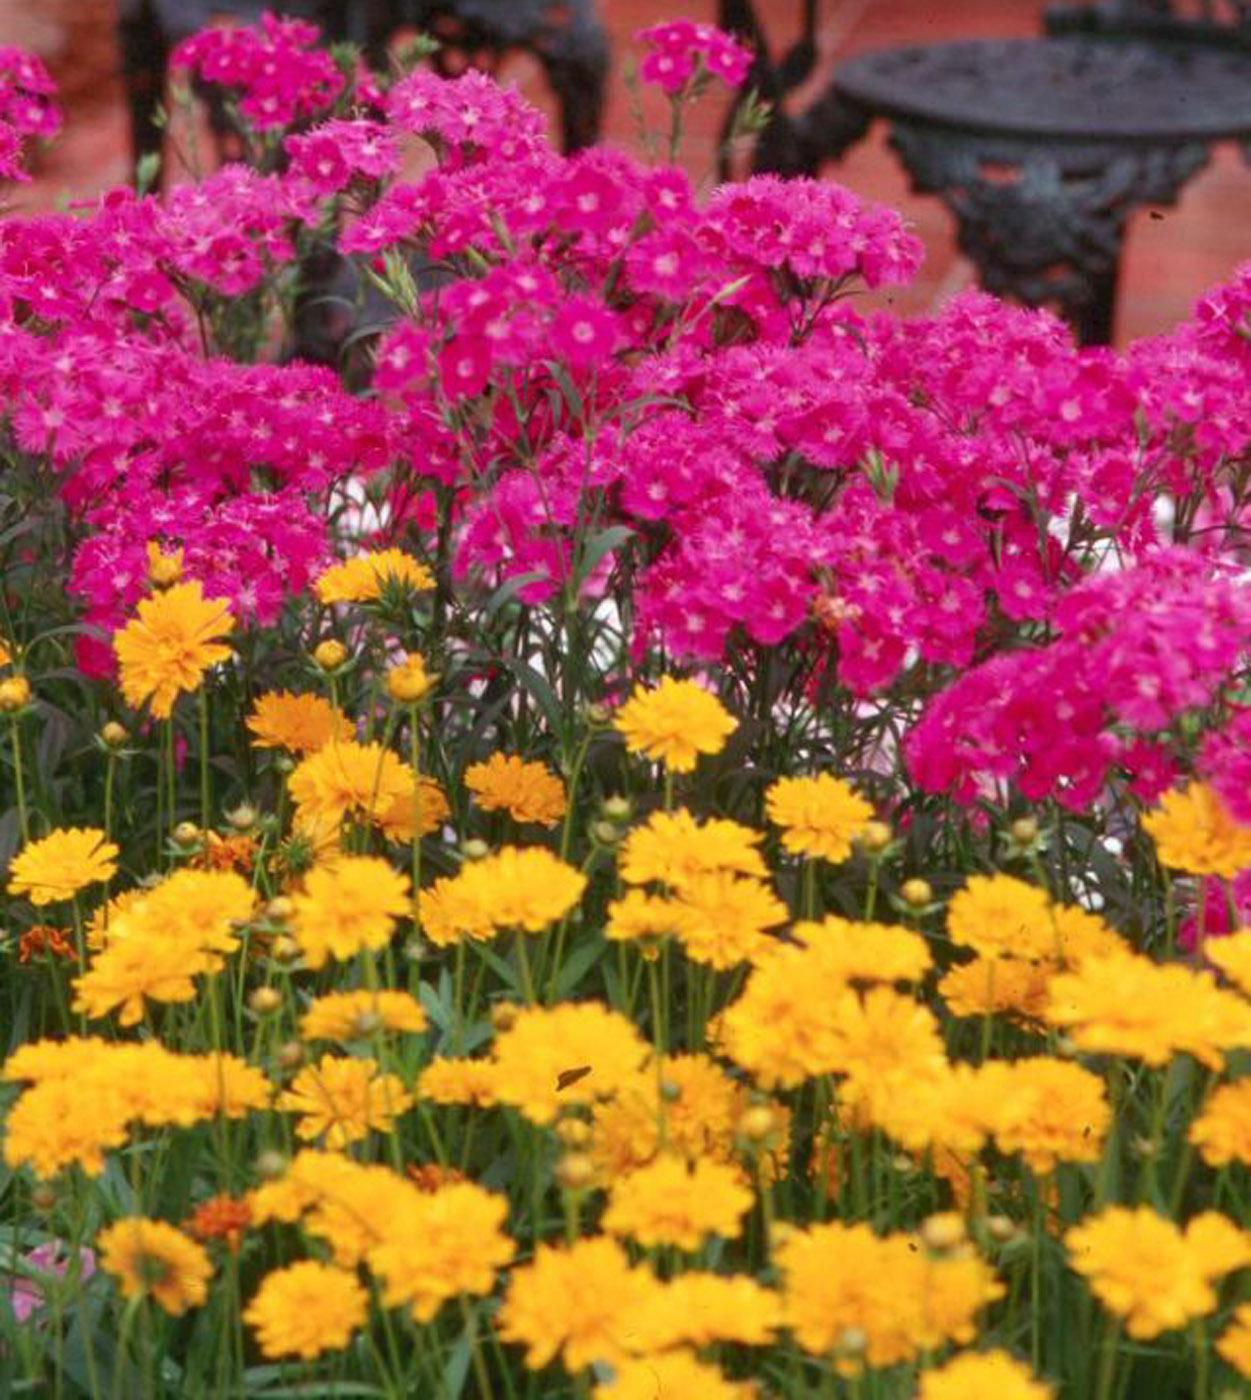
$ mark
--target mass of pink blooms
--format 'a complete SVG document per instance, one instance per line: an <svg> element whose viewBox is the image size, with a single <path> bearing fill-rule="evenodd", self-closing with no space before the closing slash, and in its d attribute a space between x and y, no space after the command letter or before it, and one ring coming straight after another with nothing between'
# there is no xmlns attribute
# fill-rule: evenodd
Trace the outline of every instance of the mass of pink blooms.
<svg viewBox="0 0 1251 1400"><path fill-rule="evenodd" d="M186 570L245 619L268 625L335 549L335 501L357 484L381 500L386 542L431 543L441 520L450 573L469 594L510 582L529 605L596 604L615 564L630 596L616 599L636 657L661 647L675 665L784 656L801 663L810 691L891 710L895 751L917 789L970 805L1020 794L1081 810L1114 788L1150 801L1184 771L1208 775L1238 817L1251 821L1251 697L1239 690L1251 642L1247 547L1251 483L1251 264L1202 300L1189 323L1122 351L1077 348L1062 322L973 292L915 319L858 308L855 291L909 280L922 250L898 216L831 182L757 176L700 193L683 170L606 147L560 156L537 109L475 71L451 80L420 70L387 81L335 62L308 25L267 17L259 27L204 32L175 52L175 67L226 90L251 133L251 159L160 195L112 190L93 207L0 220L0 371L8 448L56 475L76 540L69 588L103 639L142 597L148 540L184 548ZM367 386L286 355L281 320L305 254L328 241L392 296L389 323L372 335ZM698 75L741 84L752 56L711 26L679 22L644 31L641 78L681 102ZM35 59L0 50L0 173L19 179L22 144L56 129L47 75ZM80 660L93 675L107 670L107 648L86 638ZM267 332L243 342L232 331L244 307ZM587 563L588 521L605 547Z"/></svg>

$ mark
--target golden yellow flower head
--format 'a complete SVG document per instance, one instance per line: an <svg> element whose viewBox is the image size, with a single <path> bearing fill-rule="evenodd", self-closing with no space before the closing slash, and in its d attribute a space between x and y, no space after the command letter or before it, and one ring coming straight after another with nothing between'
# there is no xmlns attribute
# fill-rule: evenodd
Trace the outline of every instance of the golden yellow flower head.
<svg viewBox="0 0 1251 1400"><path fill-rule="evenodd" d="M465 772L465 786L475 794L479 806L485 811L506 811L515 821L552 827L563 818L566 808L565 790L562 781L542 763L526 761L517 756L493 753L487 761L470 765Z"/></svg>
<svg viewBox="0 0 1251 1400"><path fill-rule="evenodd" d="M1251 1166L1251 1078L1243 1078L1214 1089L1190 1127L1189 1139L1198 1149L1204 1161L1215 1167L1223 1167L1235 1162Z"/></svg>
<svg viewBox="0 0 1251 1400"><path fill-rule="evenodd" d="M314 868L305 879L303 890L292 896L292 928L308 967L321 968L329 958L345 961L363 950L377 950L386 946L394 932L396 920L411 910L410 879L381 858L369 856L343 856L328 866Z"/></svg>
<svg viewBox="0 0 1251 1400"><path fill-rule="evenodd" d="M855 839L873 818L873 808L848 784L828 772L808 777L784 777L775 782L766 792L766 808L769 819L783 830L782 842L787 850L797 855L820 858L836 864L847 860L851 854Z"/></svg>
<svg viewBox="0 0 1251 1400"><path fill-rule="evenodd" d="M731 1381L714 1365L701 1361L691 1351L678 1350L642 1356L625 1361L614 1367L612 1379L596 1386L592 1393L592 1400L655 1400L659 1397L696 1397L700 1400L751 1400L759 1394L753 1383Z"/></svg>
<svg viewBox="0 0 1251 1400"><path fill-rule="evenodd" d="M149 1297L168 1313L178 1315L206 1301L208 1283L213 1271L208 1255L202 1246L166 1222L130 1216L101 1231L97 1241L102 1268L117 1279L123 1295L128 1298Z"/></svg>
<svg viewBox="0 0 1251 1400"><path fill-rule="evenodd" d="M631 1081L650 1051L638 1028L624 1016L594 1002L578 1003L564 1002L550 1008L535 1007L522 1010L510 1028L498 1036L493 1049L493 1088L499 1101L516 1107L532 1121L542 1124L552 1123L561 1111L575 1105L591 1103Z"/></svg>
<svg viewBox="0 0 1251 1400"><path fill-rule="evenodd" d="M1226 1274L1251 1263L1251 1237L1223 1216L1210 1211L1191 1220L1183 1233L1174 1222L1146 1206L1131 1208L1112 1206L1067 1231L1064 1240L1073 1269L1087 1278L1092 1291L1107 1310L1124 1319L1129 1336L1143 1341L1180 1327L1215 1310L1217 1299L1213 1285Z"/></svg>
<svg viewBox="0 0 1251 1400"><path fill-rule="evenodd" d="M1216 966L1233 985L1245 995L1251 996L1251 929L1241 929L1226 936L1207 940L1202 951L1207 961Z"/></svg>
<svg viewBox="0 0 1251 1400"><path fill-rule="evenodd" d="M444 946L469 938L485 939L509 928L537 935L574 909L586 887L587 877L543 847L505 847L497 852L466 863L455 877L441 880L420 895L420 908L423 930L434 944Z"/></svg>
<svg viewBox="0 0 1251 1400"><path fill-rule="evenodd" d="M1164 794L1158 807L1142 818L1143 829L1154 839L1160 864L1192 874L1231 878L1241 870L1251 867L1251 827L1240 824L1230 814L1215 791L1198 782Z"/></svg>
<svg viewBox="0 0 1251 1400"><path fill-rule="evenodd" d="M458 1296L488 1295L495 1287L498 1272L511 1262L516 1248L504 1230L508 1212L507 1198L473 1183L452 1181L431 1191L412 1190L388 1224L384 1238L367 1252L367 1263L384 1283L384 1302L388 1307L407 1305L418 1323L430 1322L444 1303Z"/></svg>
<svg viewBox="0 0 1251 1400"><path fill-rule="evenodd" d="M321 696L275 691L258 696L246 725L253 735L252 743L255 748L279 748L300 754L314 753L333 740L351 740L354 731L351 721Z"/></svg>
<svg viewBox="0 0 1251 1400"><path fill-rule="evenodd" d="M314 582L318 598L323 604L372 602L379 600L389 587L415 592L426 591L434 587L434 579L426 567L401 550L392 548L357 557L327 568Z"/></svg>
<svg viewBox="0 0 1251 1400"><path fill-rule="evenodd" d="M672 813L657 811L644 823L631 831L619 850L618 866L622 879L630 884L660 883L678 888L701 874L730 872L763 880L770 874L758 849L762 833L728 820L714 818L701 824L685 808Z"/></svg>
<svg viewBox="0 0 1251 1400"><path fill-rule="evenodd" d="M325 852L333 847L339 826L347 819L377 826L390 840L408 842L416 831L424 836L438 829L449 813L447 799L436 781L424 775L417 776L393 752L375 743L367 745L334 741L302 760L289 777L289 790L297 806L297 829L304 841Z"/></svg>
<svg viewBox="0 0 1251 1400"><path fill-rule="evenodd" d="M104 831L96 828L66 828L55 830L42 839L25 845L13 860L9 869L8 889L10 894L27 896L37 907L71 899L75 894L93 884L107 882L115 873L119 849L115 844L106 840Z"/></svg>
<svg viewBox="0 0 1251 1400"><path fill-rule="evenodd" d="M127 702L136 709L150 699L153 716L168 719L179 694L197 691L207 670L230 657L230 648L219 641L234 629L229 603L222 599L205 599L199 581L180 583L140 601L135 618L114 635L113 647L119 663L121 688Z"/></svg>
<svg viewBox="0 0 1251 1400"><path fill-rule="evenodd" d="M1027 1366L1004 1351L993 1350L985 1352L960 1354L938 1369L924 1372L921 1378L917 1400L1049 1400L1055 1394L1052 1387L1036 1379Z"/></svg>
<svg viewBox="0 0 1251 1400"><path fill-rule="evenodd" d="M1041 1056L1005 1063L991 1062L984 1067L997 1091L993 1095L998 1105L994 1126L996 1144L1005 1155L1020 1152L1033 1172L1041 1176L1053 1171L1059 1162L1091 1162L1099 1159L1112 1116L1101 1077L1074 1063Z"/></svg>
<svg viewBox="0 0 1251 1400"><path fill-rule="evenodd" d="M184 561L184 550L180 547L167 554L163 550L159 541L151 540L146 545L148 582L155 588L164 589L182 581Z"/></svg>
<svg viewBox="0 0 1251 1400"><path fill-rule="evenodd" d="M622 1247L613 1239L598 1237L581 1239L564 1248L539 1243L532 1261L513 1270L509 1289L497 1319L500 1339L526 1347L525 1365L537 1371L559 1356L566 1370L573 1374L596 1362L619 1365L637 1348L637 1329L631 1319L651 1298L661 1295L664 1288L645 1267L631 1264Z"/></svg>
<svg viewBox="0 0 1251 1400"><path fill-rule="evenodd" d="M647 1165L615 1179L611 1184L609 1204L603 1219L603 1229L612 1234L630 1237L645 1247L668 1245L694 1252L710 1234L735 1239L742 1231L742 1218L755 1202L739 1168L723 1163L700 1161L690 1164L677 1155L663 1154Z"/></svg>
<svg viewBox="0 0 1251 1400"><path fill-rule="evenodd" d="M413 997L402 991L361 989L353 991L329 993L314 1000L300 1022L300 1033L304 1040L332 1040L343 1042L368 1038L380 1032L420 1033L426 1029L428 1022L425 1011Z"/></svg>
<svg viewBox="0 0 1251 1400"><path fill-rule="evenodd" d="M407 656L405 660L390 667L385 675L388 694L398 703L410 705L420 702L435 685L437 677L427 671L424 657L417 652Z"/></svg>
<svg viewBox="0 0 1251 1400"><path fill-rule="evenodd" d="M692 681L665 676L655 688L637 687L629 700L621 706L614 720L614 727L623 735L629 751L663 763L674 773L693 772L699 755L717 755L738 725L716 697Z"/></svg>
<svg viewBox="0 0 1251 1400"><path fill-rule="evenodd" d="M1229 1326L1216 1342L1216 1350L1242 1377L1251 1378L1251 1303L1243 1303L1235 1309Z"/></svg>
<svg viewBox="0 0 1251 1400"><path fill-rule="evenodd" d="M366 1137L370 1130L390 1133L395 1118L408 1110L414 1101L397 1075L378 1072L378 1064L371 1058L338 1058L325 1054L316 1065L308 1065L297 1074L289 1090L280 1095L275 1106L280 1110L301 1115L296 1130L299 1137L307 1141L323 1138L330 1149L339 1150Z"/></svg>
<svg viewBox="0 0 1251 1400"><path fill-rule="evenodd" d="M1177 1053L1187 1053L1212 1069L1222 1068L1227 1050L1251 1047L1251 1005L1234 993L1218 987L1211 972L1197 972L1179 964L1157 964L1140 955L1127 952L1085 959L1076 970L1052 978L1047 1018L1050 1024L1066 1029L1078 1047L1091 1053L1133 1056L1152 1066L1162 1066Z"/></svg>
<svg viewBox="0 0 1251 1400"><path fill-rule="evenodd" d="M347 1346L356 1330L364 1324L368 1311L368 1296L353 1272L309 1259L268 1274L242 1317L255 1330L262 1355L271 1358L294 1356L309 1360Z"/></svg>
<svg viewBox="0 0 1251 1400"><path fill-rule="evenodd" d="M801 1346L812 1355L833 1355L837 1367L846 1374L857 1374L864 1366L891 1367L949 1342L969 1342L975 1336L977 1313L1004 1292L989 1266L970 1249L933 1255L916 1238L902 1233L878 1237L868 1225L831 1223L792 1232L775 1247L775 1256L783 1277L786 1321Z"/></svg>

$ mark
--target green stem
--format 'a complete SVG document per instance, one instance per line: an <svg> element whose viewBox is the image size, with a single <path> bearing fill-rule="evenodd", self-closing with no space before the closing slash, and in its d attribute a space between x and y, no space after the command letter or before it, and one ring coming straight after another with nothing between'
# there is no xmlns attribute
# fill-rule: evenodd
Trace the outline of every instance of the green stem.
<svg viewBox="0 0 1251 1400"><path fill-rule="evenodd" d="M23 765L17 716L13 716L10 721L10 728L18 809L21 834L24 843L29 841L29 820L26 802Z"/></svg>
<svg viewBox="0 0 1251 1400"><path fill-rule="evenodd" d="M199 763L201 827L206 839L210 824L211 816L209 756L209 712L206 686L202 685L199 692Z"/></svg>

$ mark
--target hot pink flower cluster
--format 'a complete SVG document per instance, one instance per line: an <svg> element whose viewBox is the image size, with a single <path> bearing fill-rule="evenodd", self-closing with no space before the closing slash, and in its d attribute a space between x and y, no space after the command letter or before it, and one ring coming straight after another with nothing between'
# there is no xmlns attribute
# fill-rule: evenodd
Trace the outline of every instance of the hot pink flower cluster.
<svg viewBox="0 0 1251 1400"><path fill-rule="evenodd" d="M655 84L671 95L682 92L701 71L719 78L730 87L738 87L745 81L752 61L752 54L729 35L711 24L677 20L652 26L638 31L635 38L649 49L640 66L640 76L644 82Z"/></svg>
<svg viewBox="0 0 1251 1400"><path fill-rule="evenodd" d="M319 35L316 26L294 19L284 19L267 12L256 27L236 26L207 29L183 41L173 52L172 66L237 93L240 112L258 132L275 131L327 110L345 87L345 77L329 54L316 48Z"/></svg>
<svg viewBox="0 0 1251 1400"><path fill-rule="evenodd" d="M56 87L42 61L35 55L11 46L0 46L0 180L21 181L29 178L22 165L23 139L32 136L47 138L55 135L60 126L60 116L54 102Z"/></svg>

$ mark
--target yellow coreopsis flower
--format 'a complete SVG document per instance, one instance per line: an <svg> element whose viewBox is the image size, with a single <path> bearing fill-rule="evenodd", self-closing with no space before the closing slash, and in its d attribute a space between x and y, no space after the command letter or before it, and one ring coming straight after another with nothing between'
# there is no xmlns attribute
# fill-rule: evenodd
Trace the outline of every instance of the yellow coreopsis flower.
<svg viewBox="0 0 1251 1400"><path fill-rule="evenodd" d="M803 1349L813 1355L832 1355L840 1372L853 1375L865 1367L895 1366L948 1341L967 1342L975 1336L977 1312L1004 1292L989 1266L967 1246L933 1256L919 1239L903 1233L877 1237L869 1225L830 1223L795 1231L779 1243L774 1254L783 1277L785 1320ZM843 1345L850 1334L858 1339L855 1349Z"/></svg>
<svg viewBox="0 0 1251 1400"><path fill-rule="evenodd" d="M356 1330L364 1324L368 1311L368 1295L354 1274L345 1269L307 1259L267 1275L242 1317L255 1330L261 1352L267 1357L297 1356L307 1360L347 1346Z"/></svg>
<svg viewBox="0 0 1251 1400"><path fill-rule="evenodd" d="M631 1080L649 1054L649 1046L633 1022L599 1003L589 1002L523 1009L496 1041L492 1056L495 1068L492 1085L499 1102L514 1106L534 1122L551 1123L566 1106L591 1103Z"/></svg>
<svg viewBox="0 0 1251 1400"><path fill-rule="evenodd" d="M411 556L398 549L392 548L360 556L329 567L315 581L315 591L322 604L376 602L388 587L397 587L416 592L430 590L434 585L434 579L427 568Z"/></svg>
<svg viewBox="0 0 1251 1400"><path fill-rule="evenodd" d="M475 794L479 806L485 811L506 811L517 822L552 826L560 821L566 810L565 788L561 780L542 763L525 761L518 756L493 753L487 761L469 766L465 772L465 786Z"/></svg>
<svg viewBox="0 0 1251 1400"><path fill-rule="evenodd" d="M632 1265L621 1246L612 1238L583 1238L564 1248L539 1243L532 1262L514 1269L508 1292L497 1318L500 1338L526 1347L525 1365L537 1371L559 1356L565 1369L573 1374L597 1361L612 1365L626 1360L637 1347L637 1330L631 1319L663 1287L645 1267Z"/></svg>
<svg viewBox="0 0 1251 1400"><path fill-rule="evenodd" d="M751 1400L759 1394L752 1383L731 1381L714 1365L701 1361L690 1351L678 1350L627 1360L614 1367L612 1380L597 1385L592 1393L592 1400L657 1400L657 1396L696 1397L700 1400Z"/></svg>
<svg viewBox="0 0 1251 1400"><path fill-rule="evenodd" d="M1142 956L1128 953L1084 960L1076 971L1058 975L1052 979L1047 1017L1050 1024L1066 1028L1079 1048L1094 1053L1134 1056L1153 1066L1162 1066L1177 1053L1187 1053L1212 1069L1223 1067L1225 1051L1251 1046L1251 1006L1235 993L1217 987L1213 975L1176 964L1157 964Z"/></svg>
<svg viewBox="0 0 1251 1400"><path fill-rule="evenodd" d="M654 1161L662 1148L692 1164L705 1159L727 1163L736 1160L736 1128L749 1100L750 1091L706 1055L686 1054L663 1057L659 1075L653 1062L646 1063L634 1077L622 1083L611 1096L594 1106L588 1150L603 1179L611 1180Z"/></svg>
<svg viewBox="0 0 1251 1400"><path fill-rule="evenodd" d="M1004 956L1032 960L1058 956L1059 946L1049 900L1045 892L1010 875L971 876L964 887L953 896L948 907L948 931L952 941L985 956Z"/></svg>
<svg viewBox="0 0 1251 1400"><path fill-rule="evenodd" d="M303 890L292 897L292 929L309 968L321 968L328 959L347 960L363 950L377 950L386 946L395 930L396 920L411 910L410 879L377 856L343 856L328 866L315 867L306 877Z"/></svg>
<svg viewBox="0 0 1251 1400"><path fill-rule="evenodd" d="M641 1345L649 1351L665 1351L674 1346L705 1347L722 1342L750 1346L768 1346L783 1323L782 1298L750 1277L718 1275L700 1271L689 1271L675 1278L645 1301L638 1311L638 1331Z"/></svg>
<svg viewBox="0 0 1251 1400"><path fill-rule="evenodd" d="M1102 1078L1074 1063L1041 1056L1008 1063L990 1062L982 1069L989 1073L998 1107L993 1130L998 1147L1005 1154L1020 1152L1033 1172L1040 1175L1051 1172L1059 1162L1089 1162L1099 1160L1112 1115Z"/></svg>
<svg viewBox="0 0 1251 1400"><path fill-rule="evenodd" d="M788 851L802 856L819 858L835 863L849 859L856 836L873 817L873 808L848 784L828 772L813 776L785 777L775 782L766 792L766 808L769 819L783 830L782 842Z"/></svg>
<svg viewBox="0 0 1251 1400"><path fill-rule="evenodd" d="M456 877L440 880L421 894L419 902L423 931L435 945L445 946L468 938L485 939L509 929L538 935L572 910L586 889L586 876L542 847L506 847L481 859L466 863Z"/></svg>
<svg viewBox="0 0 1251 1400"><path fill-rule="evenodd" d="M424 1008L411 996L401 991L361 989L323 995L315 1000L300 1019L300 1035L306 1040L326 1039L344 1042L368 1038L380 1031L418 1033L426 1029L428 1021Z"/></svg>
<svg viewBox="0 0 1251 1400"><path fill-rule="evenodd" d="M713 872L684 882L672 903L676 934L688 959L722 971L759 956L775 942L767 931L787 921L788 908L765 883L724 872Z"/></svg>
<svg viewBox="0 0 1251 1400"><path fill-rule="evenodd" d="M182 582L140 601L135 618L114 635L113 647L119 663L121 689L128 703L137 708L150 699L152 714L157 718L169 718L178 695L198 691L205 673L214 665L229 658L232 651L219 640L230 634L234 625L229 603L223 599L205 599L200 581Z"/></svg>
<svg viewBox="0 0 1251 1400"><path fill-rule="evenodd" d="M278 1097L276 1108L301 1115L296 1130L300 1138L310 1141L324 1136L328 1147L338 1150L367 1136L369 1131L390 1132L395 1118L411 1108L413 1099L397 1075L378 1072L378 1064L371 1058L338 1058L325 1054L316 1065L308 1065L295 1076L290 1088Z"/></svg>
<svg viewBox="0 0 1251 1400"><path fill-rule="evenodd" d="M104 831L96 828L69 828L55 830L41 840L26 844L14 858L9 869L8 891L14 895L25 895L37 906L71 899L79 891L93 884L107 882L116 873L117 845L106 840Z"/></svg>
<svg viewBox="0 0 1251 1400"><path fill-rule="evenodd" d="M719 753L738 725L716 697L692 681L665 676L655 688L638 687L617 712L613 725L623 736L629 750L665 764L673 773L693 772L699 756Z"/></svg>
<svg viewBox="0 0 1251 1400"><path fill-rule="evenodd" d="M706 1160L690 1163L668 1152L651 1163L615 1179L611 1184L609 1203L603 1219L603 1228L611 1234L631 1237L646 1248L669 1244L686 1251L696 1250L710 1234L733 1239L741 1233L742 1218L755 1202L753 1192L746 1186L741 1168Z"/></svg>
<svg viewBox="0 0 1251 1400"><path fill-rule="evenodd" d="M1164 794L1158 807L1142 818L1143 829L1154 839L1160 864L1192 874L1231 878L1243 869L1251 868L1251 827L1236 822L1213 789L1196 782Z"/></svg>
<svg viewBox="0 0 1251 1400"><path fill-rule="evenodd" d="M674 813L656 812L647 821L630 832L621 847L618 866L622 879L629 884L661 883L675 888L700 875L726 871L763 880L770 876L758 847L763 838L760 832L726 819L711 819L701 824L684 808Z"/></svg>
<svg viewBox="0 0 1251 1400"><path fill-rule="evenodd" d="M258 696L246 725L254 736L252 743L255 748L282 748L294 753L305 754L315 752L334 740L350 740L354 731L351 721L322 696L275 691Z"/></svg>
<svg viewBox="0 0 1251 1400"><path fill-rule="evenodd" d="M981 1353L965 1353L957 1356L938 1369L925 1372L921 1377L917 1400L1048 1400L1055 1394L1052 1387L1036 1379L1027 1366L1003 1351L993 1350Z"/></svg>
<svg viewBox="0 0 1251 1400"><path fill-rule="evenodd" d="M1055 963L1038 963L1019 959L978 957L969 963L953 967L938 983L938 991L954 1016L964 1017L1006 1014L1031 1024L1043 1021L1048 1002L1050 979L1058 969Z"/></svg>
<svg viewBox="0 0 1251 1400"><path fill-rule="evenodd" d="M1218 1086L1210 1095L1189 1129L1189 1139L1199 1150L1206 1163L1219 1168L1234 1162L1251 1165L1251 1079L1240 1079L1235 1082Z"/></svg>
<svg viewBox="0 0 1251 1400"><path fill-rule="evenodd" d="M367 745L334 740L303 759L290 776L288 789L297 806L298 823L310 831L331 831L348 819L377 826L391 840L408 841L416 831L423 836L437 829L449 813L446 798L436 781L423 775L418 777L395 753L375 742Z"/></svg>
<svg viewBox="0 0 1251 1400"><path fill-rule="evenodd" d="M1213 1311L1218 1303L1213 1284L1226 1274L1251 1263L1251 1237L1216 1212L1208 1212L1191 1220L1183 1233L1175 1223L1145 1205L1134 1209L1114 1205L1067 1231L1064 1240L1073 1268L1088 1279L1092 1292L1109 1311L1124 1319L1127 1333L1141 1341L1178 1328Z"/></svg>
<svg viewBox="0 0 1251 1400"><path fill-rule="evenodd" d="M1251 1303L1243 1303L1235 1309L1229 1326L1216 1342L1216 1351L1244 1377L1251 1378Z"/></svg>
<svg viewBox="0 0 1251 1400"><path fill-rule="evenodd" d="M101 1231L97 1241L102 1269L116 1278L126 1298L150 1297L164 1310L173 1315L182 1315L188 1308L204 1304L213 1268L208 1255L202 1246L166 1222L130 1216Z"/></svg>
<svg viewBox="0 0 1251 1400"><path fill-rule="evenodd" d="M482 1296L494 1290L498 1271L510 1263L516 1248L504 1230L508 1212L507 1198L469 1182L452 1182L433 1191L413 1191L388 1225L384 1239L367 1252L368 1267L384 1282L384 1301L387 1306L408 1305L418 1323L430 1322L444 1303L458 1296Z"/></svg>
<svg viewBox="0 0 1251 1400"><path fill-rule="evenodd" d="M1203 951L1207 960L1221 970L1227 979L1245 995L1251 995L1251 930L1241 929L1227 936L1210 939L1205 943Z"/></svg>

